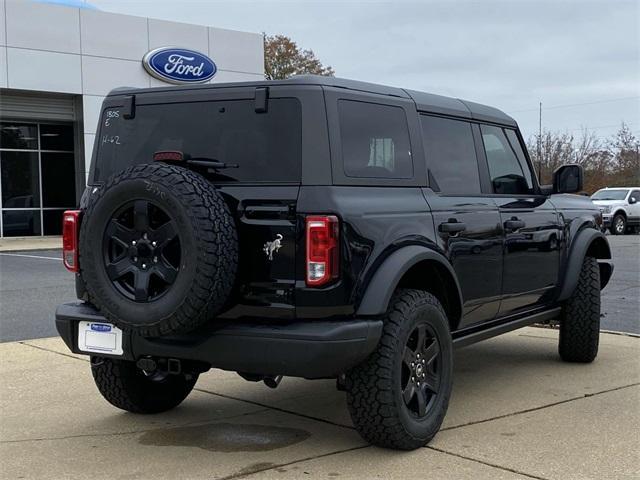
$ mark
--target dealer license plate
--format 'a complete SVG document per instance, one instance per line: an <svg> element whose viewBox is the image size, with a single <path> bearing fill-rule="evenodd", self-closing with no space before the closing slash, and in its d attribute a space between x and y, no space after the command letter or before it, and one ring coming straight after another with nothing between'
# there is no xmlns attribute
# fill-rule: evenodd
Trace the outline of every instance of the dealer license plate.
<svg viewBox="0 0 640 480"><path fill-rule="evenodd" d="M78 346L79 350L86 352L107 354L114 355L123 355L122 342L122 330L109 323L103 322L96 322L80 321L78 324Z"/></svg>

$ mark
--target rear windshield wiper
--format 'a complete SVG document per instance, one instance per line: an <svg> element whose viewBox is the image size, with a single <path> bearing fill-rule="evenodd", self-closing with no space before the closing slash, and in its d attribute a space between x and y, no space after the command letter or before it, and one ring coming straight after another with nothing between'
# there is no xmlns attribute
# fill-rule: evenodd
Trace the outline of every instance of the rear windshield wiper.
<svg viewBox="0 0 640 480"><path fill-rule="evenodd" d="M222 162L214 159L201 157L192 158L188 157L185 159L187 164L192 165L200 166L215 169L239 168L238 164Z"/></svg>
<svg viewBox="0 0 640 480"><path fill-rule="evenodd" d="M180 151L156 151L153 156L154 161L185 163L191 165L204 167L215 170L219 169L234 168L239 168L238 164L222 162L212 158L202 157L193 157Z"/></svg>

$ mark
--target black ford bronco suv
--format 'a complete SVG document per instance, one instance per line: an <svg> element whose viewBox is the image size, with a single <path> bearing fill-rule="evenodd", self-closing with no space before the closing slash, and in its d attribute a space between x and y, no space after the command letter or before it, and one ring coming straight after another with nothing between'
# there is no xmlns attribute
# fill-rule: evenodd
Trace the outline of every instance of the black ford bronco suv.
<svg viewBox="0 0 640 480"><path fill-rule="evenodd" d="M90 355L93 376L101 394L116 407L135 413L157 413L176 407L188 396L200 374L213 367L237 372L246 379L277 386L283 375L310 378L337 378L346 395L354 425L365 439L380 446L410 450L424 445L437 433L446 412L452 387L452 350L532 323L559 319L559 355L565 361L592 362L598 351L600 293L613 272L609 246L601 231L601 214L588 198L566 194L582 190L582 170L573 164L558 169L552 186L539 186L515 120L496 109L466 101L419 92L333 78L301 76L289 80L145 89L118 89L105 98L86 189L79 210L64 212L64 264L76 274L78 302L57 307L57 329L72 352Z"/></svg>

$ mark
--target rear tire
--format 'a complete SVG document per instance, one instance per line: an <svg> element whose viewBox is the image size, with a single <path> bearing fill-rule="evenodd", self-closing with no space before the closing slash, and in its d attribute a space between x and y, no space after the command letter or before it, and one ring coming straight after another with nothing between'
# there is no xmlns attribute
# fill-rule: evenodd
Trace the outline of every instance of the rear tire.
<svg viewBox="0 0 640 480"><path fill-rule="evenodd" d="M391 301L378 347L366 361L346 373L347 401L352 420L357 430L365 440L378 446L396 449L409 450L424 446L434 437L441 425L447 410L452 386L452 342L447 317L439 301L431 294L423 291L405 289L397 291Z"/></svg>
<svg viewBox="0 0 640 480"><path fill-rule="evenodd" d="M564 306L560 321L559 344L559 354L563 361L570 362L577 362L588 363L593 361L597 356L599 344L600 317L600 273L598 264L596 259L592 257L585 257L579 276L578 283L575 290Z"/></svg>
<svg viewBox="0 0 640 480"><path fill-rule="evenodd" d="M198 378L198 374L163 375L159 374L146 375L142 370L138 369L134 362L97 357L91 357L91 368L95 383L103 397L110 403L116 407L129 412L141 414L151 414L165 412L179 405L191 392Z"/></svg>

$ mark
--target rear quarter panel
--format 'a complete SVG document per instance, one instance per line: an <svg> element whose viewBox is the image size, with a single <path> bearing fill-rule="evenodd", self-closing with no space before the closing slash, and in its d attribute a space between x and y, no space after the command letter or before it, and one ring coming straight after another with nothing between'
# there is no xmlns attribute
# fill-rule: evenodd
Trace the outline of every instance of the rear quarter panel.
<svg viewBox="0 0 640 480"><path fill-rule="evenodd" d="M340 252L340 277L337 282L324 288L308 288L305 284L305 252L301 251L296 254L297 261L296 316L302 318L340 317L354 314L368 284L378 267L391 253L406 245L422 245L440 251L432 240L435 236L432 216L419 187L408 187L302 186L298 200L299 222L303 225L305 214L334 214L340 218L341 247ZM301 237L298 243L300 249L304 249L304 241ZM305 231L302 225L297 231Z"/></svg>

